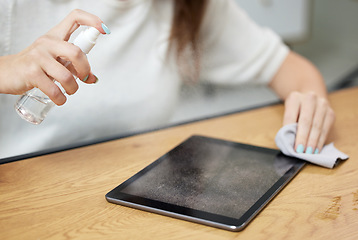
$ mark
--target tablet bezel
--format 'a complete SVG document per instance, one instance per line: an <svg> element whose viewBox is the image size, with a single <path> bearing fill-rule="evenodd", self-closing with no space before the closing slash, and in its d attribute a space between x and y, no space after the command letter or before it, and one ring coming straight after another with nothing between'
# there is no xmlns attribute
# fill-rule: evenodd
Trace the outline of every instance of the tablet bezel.
<svg viewBox="0 0 358 240"><path fill-rule="evenodd" d="M305 162L294 158L283 155L279 150L261 147L235 142L209 137L193 135L143 169L115 188L106 194L105 197L108 202L122 205L168 216L190 221L232 231L242 231L248 224L289 182L305 165ZM237 148L243 148L258 151L275 155L282 155L282 157L289 158L295 162L291 168L277 181L239 218L234 218L185 207L159 201L138 196L128 194L120 191L152 169L163 161L165 161L170 153L192 138L199 138L204 141L210 141L217 144L222 144Z"/></svg>

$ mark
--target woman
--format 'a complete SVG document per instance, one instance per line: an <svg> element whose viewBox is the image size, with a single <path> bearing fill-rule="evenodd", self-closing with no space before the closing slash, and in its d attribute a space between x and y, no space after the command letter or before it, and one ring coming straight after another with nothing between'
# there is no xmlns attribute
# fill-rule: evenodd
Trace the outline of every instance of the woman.
<svg viewBox="0 0 358 240"><path fill-rule="evenodd" d="M295 146L297 152L316 153L321 149L334 122L334 114L328 103L324 81L315 67L304 58L290 51L272 31L256 26L232 0L146 0L68 1L64 2L37 0L30 3L9 4L0 12L4 23L0 26L5 37L0 44L1 50L0 64L1 132L0 142L2 157L85 140L89 140L114 134L125 133L161 126L167 122L175 106L181 84L186 80L197 81L207 81L218 84L235 85L248 82L267 84L285 101L284 124L299 122ZM21 94L34 87L38 87L58 105L63 107L52 110L46 120L40 126L31 126L16 116L13 105L17 98L8 94ZM94 26L103 34L111 30L111 35L102 37L87 58L78 48L67 42L72 34L80 25ZM70 96L66 104L66 97L51 79L57 79ZM93 86L77 83L72 74L89 84L99 82ZM62 60L73 62L67 70L58 62ZM73 11L57 25L50 28L74 8L83 9Z"/></svg>

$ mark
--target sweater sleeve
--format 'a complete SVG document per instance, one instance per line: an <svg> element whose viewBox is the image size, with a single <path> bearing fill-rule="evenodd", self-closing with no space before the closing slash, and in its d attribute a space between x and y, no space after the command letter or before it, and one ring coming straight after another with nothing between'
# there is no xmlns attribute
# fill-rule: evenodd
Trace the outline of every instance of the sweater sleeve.
<svg viewBox="0 0 358 240"><path fill-rule="evenodd" d="M229 85L233 84L246 83L268 84L276 73L286 57L289 51L288 47L284 44L279 36L269 29L261 27L254 23L242 9L232 0L209 0L208 8L204 20L201 33L202 45L201 79L212 83Z"/></svg>

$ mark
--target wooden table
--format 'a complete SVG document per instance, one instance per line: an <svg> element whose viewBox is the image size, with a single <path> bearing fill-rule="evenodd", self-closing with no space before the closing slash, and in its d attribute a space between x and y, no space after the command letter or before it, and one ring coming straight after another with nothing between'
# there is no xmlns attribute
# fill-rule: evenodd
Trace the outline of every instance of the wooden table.
<svg viewBox="0 0 358 240"><path fill-rule="evenodd" d="M331 102L337 114L336 125L330 137L338 149L350 155L350 159L332 170L312 165L307 165L260 214L241 232L232 232L146 212L108 203L105 199L105 194L191 135L199 134L272 148L276 148L274 141L275 134L281 126L283 111L281 104L173 127L107 142L0 165L0 239L180 239L338 239L358 239L358 87L329 94Z"/></svg>

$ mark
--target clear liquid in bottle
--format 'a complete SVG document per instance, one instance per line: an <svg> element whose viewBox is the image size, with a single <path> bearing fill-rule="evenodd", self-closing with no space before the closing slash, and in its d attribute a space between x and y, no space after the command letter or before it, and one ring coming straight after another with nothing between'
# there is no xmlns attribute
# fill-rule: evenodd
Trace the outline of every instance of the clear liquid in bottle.
<svg viewBox="0 0 358 240"><path fill-rule="evenodd" d="M29 91L25 94L20 97L15 104L15 108L18 114L25 120L33 124L40 124L46 117L49 111L55 104L39 89L36 88Z"/></svg>

